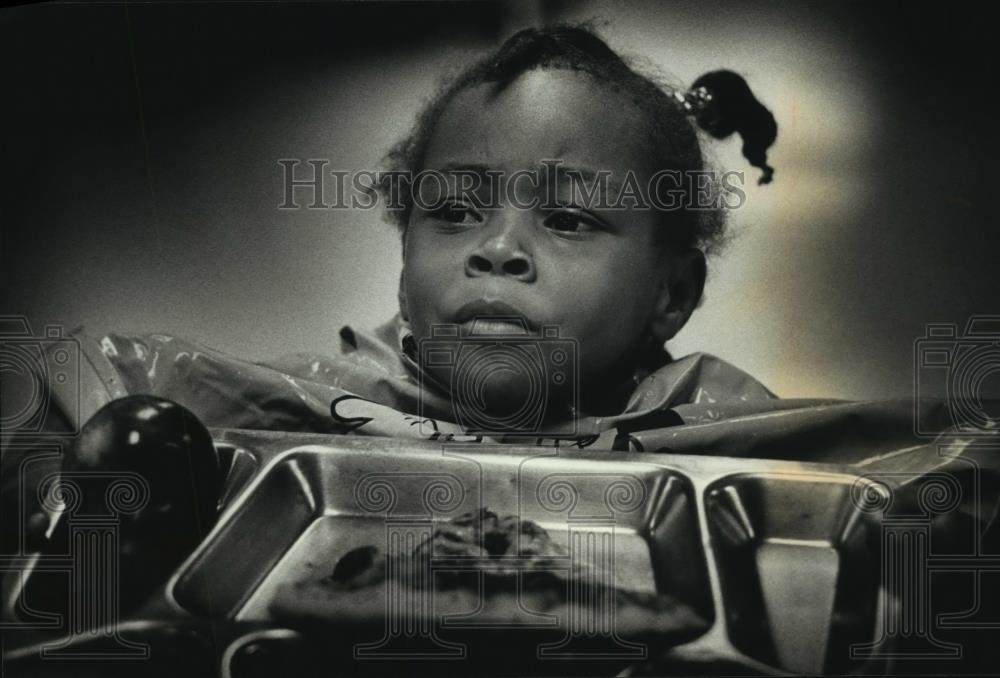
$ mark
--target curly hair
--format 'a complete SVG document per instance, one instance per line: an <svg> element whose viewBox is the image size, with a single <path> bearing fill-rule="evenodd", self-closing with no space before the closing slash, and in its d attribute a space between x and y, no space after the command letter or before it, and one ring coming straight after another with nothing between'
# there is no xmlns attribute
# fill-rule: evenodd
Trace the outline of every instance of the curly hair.
<svg viewBox="0 0 1000 678"><path fill-rule="evenodd" d="M707 163L696 131L679 89L657 83L652 77L640 73L612 49L585 24L561 24L539 29L529 28L514 34L495 52L474 63L449 82L445 83L420 113L410 133L392 147L383 160L389 172L418 174L422 169L429 143L442 113L458 93L485 84L492 85L497 95L522 74L540 68L569 70L585 73L603 86L627 99L639 111L646 122L644 130L636 130L644 136L651 171L668 170L681 172L685 176L713 176L705 173ZM725 241L725 214L720 207L705 209L686 209L664 213L666 222L659 232L662 245L681 251L696 247L708 254L715 253ZM402 201L386 212L387 219L405 233L413 205L412 197L402 196ZM386 197L389 187L383 183L374 188ZM718 191L718 186L713 183L709 190Z"/></svg>

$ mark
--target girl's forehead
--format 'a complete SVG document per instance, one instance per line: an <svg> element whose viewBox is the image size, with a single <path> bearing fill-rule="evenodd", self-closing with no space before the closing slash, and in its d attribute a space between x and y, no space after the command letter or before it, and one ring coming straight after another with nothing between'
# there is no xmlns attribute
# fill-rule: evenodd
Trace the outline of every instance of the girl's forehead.
<svg viewBox="0 0 1000 678"><path fill-rule="evenodd" d="M451 164L483 164L500 169L535 168L544 160L558 159L574 166L581 165L614 172L637 171L646 164L642 146L644 124L640 112L632 103L584 73L558 69L536 69L522 74L498 92L494 84L484 84L459 92L445 108L430 137L424 166L432 169Z"/></svg>

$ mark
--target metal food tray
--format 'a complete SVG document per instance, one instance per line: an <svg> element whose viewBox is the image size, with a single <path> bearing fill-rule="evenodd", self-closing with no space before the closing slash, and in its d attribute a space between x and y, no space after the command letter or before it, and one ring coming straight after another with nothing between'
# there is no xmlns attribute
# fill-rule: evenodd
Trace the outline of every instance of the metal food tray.
<svg viewBox="0 0 1000 678"><path fill-rule="evenodd" d="M463 674L733 675L882 674L894 669L894 646L907 634L920 641L920 629L895 623L920 623L918 617L894 617L906 581L885 571L886 494L904 487L886 476L873 481L858 467L751 459L516 446L491 446L389 439L218 429L211 431L228 476L218 519L210 534L142 610L101 633L80 633L63 642L55 629L8 632L5 668L13 677L20 661L44 655L54 638L72 656L146 646L141 655L167 661L164 676L181 672L236 677L308 674L336 665L336 674L458 673ZM312 662L318 646L337 644L342 629L330 629L319 644L301 628L288 628L273 620L268 608L281 584L325 578L343 554L359 546L388 544L394 536L412 545L427 535L436 523L482 507L534 521L575 554L584 544L587 558L603 557L616 588L665 594L686 605L708 623L705 632L679 643L611 637L600 628L570 628L565 619L543 620L579 643L548 644L549 655L515 644L518 629L505 629L486 643L494 652L486 662L476 649L416 665L412 656L354 658L352 666ZM435 641L449 647L488 629L471 610L464 619L434 626ZM134 664L117 660L93 665L94 675L132 675ZM905 525L896 548L926 548L924 524L915 533ZM55 664L24 663L22 676ZM969 610L969 601L957 600L945 610ZM905 492L894 495L897 505L906 503ZM894 562L905 564L906 554L899 551Z"/></svg>
<svg viewBox="0 0 1000 678"><path fill-rule="evenodd" d="M243 477L245 484L231 483L229 503L211 534L166 587L168 602L196 616L211 616L248 631L233 640L223 657L223 675L239 676L248 654L281 653L303 641L292 630L275 628L267 608L280 584L324 577L344 553L361 545L385 545L389 530L426 529L426 525L483 507L535 521L565 544L573 534L611 535L615 584L627 589L668 594L692 608L711 625L701 637L673 648L624 649L619 664L629 672L649 661L658 666L714 666L727 674L846 673L851 645L877 644L879 603L878 522L853 496L865 481L851 468L793 462L637 453L602 453L550 448L421 443L396 440L221 431L216 440L232 460L231 476Z"/></svg>

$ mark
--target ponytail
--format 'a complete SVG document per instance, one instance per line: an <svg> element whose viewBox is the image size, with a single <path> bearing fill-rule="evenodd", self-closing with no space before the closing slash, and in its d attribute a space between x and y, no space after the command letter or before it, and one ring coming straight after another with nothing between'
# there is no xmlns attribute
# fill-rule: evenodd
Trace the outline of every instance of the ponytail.
<svg viewBox="0 0 1000 678"><path fill-rule="evenodd" d="M776 140L777 124L773 114L757 100L745 79L732 71L718 70L703 75L696 80L688 92L675 95L701 128L716 139L725 139L735 132L739 134L743 142L742 153L752 165L763 170L758 184L770 184L775 169L767 164L767 150Z"/></svg>

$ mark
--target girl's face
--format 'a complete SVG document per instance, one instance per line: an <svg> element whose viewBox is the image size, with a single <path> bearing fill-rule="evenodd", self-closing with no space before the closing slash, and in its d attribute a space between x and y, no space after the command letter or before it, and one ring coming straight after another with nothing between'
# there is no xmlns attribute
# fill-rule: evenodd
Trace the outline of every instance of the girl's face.
<svg viewBox="0 0 1000 678"><path fill-rule="evenodd" d="M560 337L577 341L581 394L600 388L651 334L653 324L662 322L670 301L668 286L671 265L653 237L663 215L653 210L570 207L571 184L558 184L557 205L545 204L543 184L537 188L537 207L510 206L501 193L498 208L480 210L460 197L453 181L448 195L455 198L442 209L430 210L415 206L406 231L401 303L417 341L431 336L432 326L457 324L469 330L471 315L520 315L534 334L544 325L559 327ZM430 140L423 169L443 172L461 168L503 173L500 185L516 171L529 171L544 176L543 160L559 160L561 169L578 168L585 175L610 170L612 187L631 170L645 187L647 175L641 145L643 124L638 111L584 74L563 70L535 69L523 74L495 97L487 84L459 93L443 112ZM535 190L526 178L516 183L520 206ZM503 332L503 325L486 325L491 332Z"/></svg>

